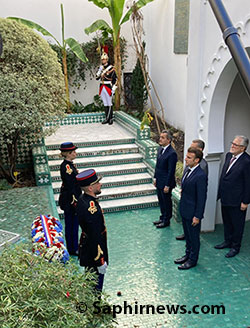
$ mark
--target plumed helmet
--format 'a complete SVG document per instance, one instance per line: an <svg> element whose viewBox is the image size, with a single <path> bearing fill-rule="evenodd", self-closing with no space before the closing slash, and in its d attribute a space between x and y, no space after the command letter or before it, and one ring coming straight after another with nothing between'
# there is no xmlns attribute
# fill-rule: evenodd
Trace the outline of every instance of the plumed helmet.
<svg viewBox="0 0 250 328"><path fill-rule="evenodd" d="M105 59L108 60L109 58L107 54L108 53L103 52L102 57L101 55L101 60Z"/></svg>

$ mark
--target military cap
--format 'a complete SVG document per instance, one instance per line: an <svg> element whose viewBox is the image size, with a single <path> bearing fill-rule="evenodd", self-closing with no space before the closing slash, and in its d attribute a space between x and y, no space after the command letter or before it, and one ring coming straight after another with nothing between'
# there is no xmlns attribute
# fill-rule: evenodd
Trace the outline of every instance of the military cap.
<svg viewBox="0 0 250 328"><path fill-rule="evenodd" d="M102 179L102 176L100 176L98 177L95 170L93 169L89 169L81 172L76 176L76 178L81 187L92 185L98 182Z"/></svg>
<svg viewBox="0 0 250 328"><path fill-rule="evenodd" d="M61 150L59 151L72 151L77 149L79 147L77 147L71 142L65 142L61 144L59 149Z"/></svg>

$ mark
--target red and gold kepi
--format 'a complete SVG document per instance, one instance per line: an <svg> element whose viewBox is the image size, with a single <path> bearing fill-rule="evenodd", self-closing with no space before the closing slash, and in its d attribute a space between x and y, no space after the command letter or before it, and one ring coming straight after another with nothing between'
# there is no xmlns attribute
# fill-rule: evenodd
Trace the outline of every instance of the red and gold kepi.
<svg viewBox="0 0 250 328"><path fill-rule="evenodd" d="M65 142L61 144L59 149L63 152L76 150L78 147L77 147L71 142Z"/></svg>
<svg viewBox="0 0 250 328"><path fill-rule="evenodd" d="M89 169L81 172L76 176L76 178L79 183L81 187L92 185L98 182L102 179L102 176L97 176L96 171L93 169Z"/></svg>

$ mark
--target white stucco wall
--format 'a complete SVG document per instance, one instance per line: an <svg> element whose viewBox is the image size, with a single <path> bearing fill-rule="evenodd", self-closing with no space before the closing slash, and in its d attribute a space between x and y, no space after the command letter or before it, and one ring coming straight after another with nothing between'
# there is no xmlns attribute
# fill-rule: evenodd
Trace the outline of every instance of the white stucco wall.
<svg viewBox="0 0 250 328"><path fill-rule="evenodd" d="M207 0L202 1L190 1L190 19L189 42L188 68L187 79L187 100L185 124L185 150L189 146L192 139L198 137L202 139L206 142L206 147L205 152L209 165L209 177L208 196L205 214L205 218L202 225L202 230L213 230L215 223L220 222L219 207L216 201L216 196L221 165L223 164L223 154L228 151L228 132L234 123L234 131L238 130L238 134L246 134L249 138L250 130L247 134L246 128L241 132L244 126L243 122L248 121L249 117L246 109L247 105L243 104L235 91L231 89L237 73L237 70L230 53L223 40L222 33ZM232 1L234 0L224 0L223 3L235 27L237 27L242 41L245 47L249 47L250 43L250 16L248 12L249 6L249 2L246 0ZM235 112L240 105L241 109L241 122L234 120Z"/></svg>
<svg viewBox="0 0 250 328"><path fill-rule="evenodd" d="M175 0L155 0L143 9L146 46L146 51L149 57L150 75L155 85L158 92L165 111L165 118L167 122L176 127L184 130L185 126L186 92L187 64L187 55L180 55L174 54L174 9ZM155 97L154 98L155 103L159 109L160 108Z"/></svg>
<svg viewBox="0 0 250 328"><path fill-rule="evenodd" d="M1 17L15 16L34 21L46 29L61 42L61 15L60 4L62 3L64 7L65 33L65 38L72 37L81 42L86 42L91 39L95 34L89 36L85 34L84 29L93 23L96 19L105 19L111 26L111 21L109 15L108 10L99 8L87 0L10 0L6 1L1 1L1 9L0 13ZM94 80L87 83L89 84L86 89L75 90L75 94L71 94L71 101L75 100L80 100L83 104L87 104L93 102L93 96L98 93L99 83ZM133 69L136 61L135 50L134 52L129 21L122 26L121 35L125 37L128 43L127 48L129 54L126 66L124 72L131 72Z"/></svg>

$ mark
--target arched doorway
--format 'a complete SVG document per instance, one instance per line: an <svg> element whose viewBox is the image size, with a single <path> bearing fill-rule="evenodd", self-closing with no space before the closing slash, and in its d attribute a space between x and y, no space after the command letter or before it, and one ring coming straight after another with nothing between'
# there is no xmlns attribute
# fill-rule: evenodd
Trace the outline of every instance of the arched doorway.
<svg viewBox="0 0 250 328"><path fill-rule="evenodd" d="M246 135L250 139L250 100L243 85L232 58L225 66L215 86L211 102L209 113L209 118L207 139L208 149L208 154L207 158L209 163L209 182L208 203L205 216L214 217L214 222L210 221L210 227L217 223L222 223L219 202L216 202L216 197L218 188L218 184L221 168L224 162L224 158L230 147L230 143L236 134ZM250 217L250 211L248 211L248 220Z"/></svg>

